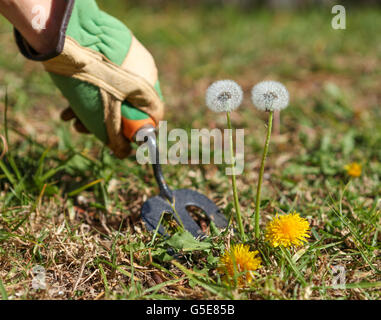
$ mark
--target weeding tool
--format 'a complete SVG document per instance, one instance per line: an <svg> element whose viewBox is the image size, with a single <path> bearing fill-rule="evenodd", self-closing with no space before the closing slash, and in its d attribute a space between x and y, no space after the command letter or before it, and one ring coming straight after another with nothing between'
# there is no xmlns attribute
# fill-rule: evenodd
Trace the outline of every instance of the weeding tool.
<svg viewBox="0 0 381 320"><path fill-rule="evenodd" d="M195 190L187 189L171 190L165 181L159 161L159 150L156 143L155 124L151 118L136 120L126 118L124 114L123 121L124 135L131 140L134 141L138 132L145 137L148 147L155 179L159 187L160 194L149 199L142 205L141 216L148 230L156 230L159 224L161 217L164 212L172 215L176 222L195 237L204 237L205 235L200 227L192 217L188 211L188 207L195 207L202 210L209 221L213 221L217 228L225 228L228 223L226 219L214 202L205 196ZM160 225L158 231L161 234L166 234L164 227Z"/></svg>

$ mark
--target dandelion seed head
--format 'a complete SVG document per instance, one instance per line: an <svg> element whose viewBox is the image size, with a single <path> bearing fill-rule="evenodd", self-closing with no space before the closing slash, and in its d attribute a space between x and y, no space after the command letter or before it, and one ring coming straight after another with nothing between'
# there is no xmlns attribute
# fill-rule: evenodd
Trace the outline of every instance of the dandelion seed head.
<svg viewBox="0 0 381 320"><path fill-rule="evenodd" d="M255 107L260 110L267 111L278 111L284 109L288 106L289 102L289 93L285 86L281 83L276 81L264 81L255 85L252 90L252 101Z"/></svg>
<svg viewBox="0 0 381 320"><path fill-rule="evenodd" d="M250 247L247 245L239 244L237 245L232 245L230 249L225 251L224 255L220 259L220 264L218 269L219 273L224 274L224 278L226 282L234 283L234 277L237 276L237 281L239 286L242 287L251 282L254 278L254 271L261 266L261 258L257 256L259 252L257 251L250 251Z"/></svg>
<svg viewBox="0 0 381 320"><path fill-rule="evenodd" d="M305 242L307 242L306 238L310 237L309 233L310 229L310 226L308 222L305 218L300 217L298 213L295 212L290 214L278 216L278 214L266 227L265 239L274 247L283 246L283 247L300 246Z"/></svg>
<svg viewBox="0 0 381 320"><path fill-rule="evenodd" d="M229 80L221 80L215 82L207 89L206 96L206 104L208 108L215 112L230 112L234 110L240 106L242 102L243 98L243 92L241 88L235 81Z"/></svg>

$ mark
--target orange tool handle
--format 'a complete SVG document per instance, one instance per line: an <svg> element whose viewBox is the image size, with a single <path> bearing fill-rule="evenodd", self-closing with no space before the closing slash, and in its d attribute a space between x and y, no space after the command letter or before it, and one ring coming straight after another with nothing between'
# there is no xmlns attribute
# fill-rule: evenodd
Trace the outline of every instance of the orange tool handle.
<svg viewBox="0 0 381 320"><path fill-rule="evenodd" d="M136 134L142 127L150 125L154 127L156 127L156 125L154 121L151 117L149 117L145 119L138 120L128 119L123 116L122 117L123 133L125 137L131 141L134 141L134 138Z"/></svg>

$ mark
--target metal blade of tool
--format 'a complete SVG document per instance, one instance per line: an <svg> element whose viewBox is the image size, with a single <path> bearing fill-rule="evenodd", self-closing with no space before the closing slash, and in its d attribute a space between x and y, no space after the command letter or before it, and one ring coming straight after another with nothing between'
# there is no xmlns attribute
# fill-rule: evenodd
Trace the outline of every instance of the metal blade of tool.
<svg viewBox="0 0 381 320"><path fill-rule="evenodd" d="M198 192L190 189L171 190L164 179L159 162L159 151L156 142L156 137L154 132L154 128L150 128L142 128L138 134L147 138L145 140L148 145L148 147L155 178L158 184L160 191L159 195L149 199L142 205L141 215L142 219L145 223L148 230L156 230L163 212L170 213L179 225L181 225L195 237L197 238L205 236L199 225L193 219L187 209L192 206L200 209L204 212L205 216L209 221L213 221L217 228L226 228L228 224L227 220L215 203L205 196ZM162 225L158 229L159 234L167 234ZM173 206L176 211L174 213Z"/></svg>
<svg viewBox="0 0 381 320"><path fill-rule="evenodd" d="M225 228L227 225L227 221L218 208L210 199L196 191L188 189L180 189L172 191L175 202L174 206L176 213L174 213L173 209L168 200L160 196L152 197L143 204L141 213L143 221L144 221L148 230L155 230L157 227L160 219L163 212L171 213L178 224L183 225L185 230L189 231L196 238L205 236L200 227L192 218L188 212L187 208L191 206L199 208L205 213L205 217L210 221L213 221L218 228ZM166 231L161 224L158 231L162 234L166 234Z"/></svg>

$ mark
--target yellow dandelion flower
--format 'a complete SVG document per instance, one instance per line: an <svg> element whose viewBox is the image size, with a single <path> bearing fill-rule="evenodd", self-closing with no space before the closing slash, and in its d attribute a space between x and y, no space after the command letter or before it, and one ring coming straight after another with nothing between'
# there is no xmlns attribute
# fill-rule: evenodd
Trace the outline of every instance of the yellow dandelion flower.
<svg viewBox="0 0 381 320"><path fill-rule="evenodd" d="M308 221L304 218L300 217L298 213L295 212L290 214L278 216L278 214L272 221L267 224L265 238L273 247L284 246L282 247L299 246L303 244L303 242L307 242L306 238L310 237L309 233L310 227Z"/></svg>
<svg viewBox="0 0 381 320"><path fill-rule="evenodd" d="M230 250L226 250L224 254L220 259L220 265L218 270L221 274L225 274L225 280L231 283L234 283L235 275L237 276L237 282L240 287L244 286L252 281L254 277L253 271L259 268L261 263L261 258L257 257L258 251L250 251L249 245L237 244L239 245L232 245Z"/></svg>
<svg viewBox="0 0 381 320"><path fill-rule="evenodd" d="M344 166L344 168L347 172L348 175L355 178L361 176L362 170L362 165L356 162L354 162L349 164L348 164Z"/></svg>

